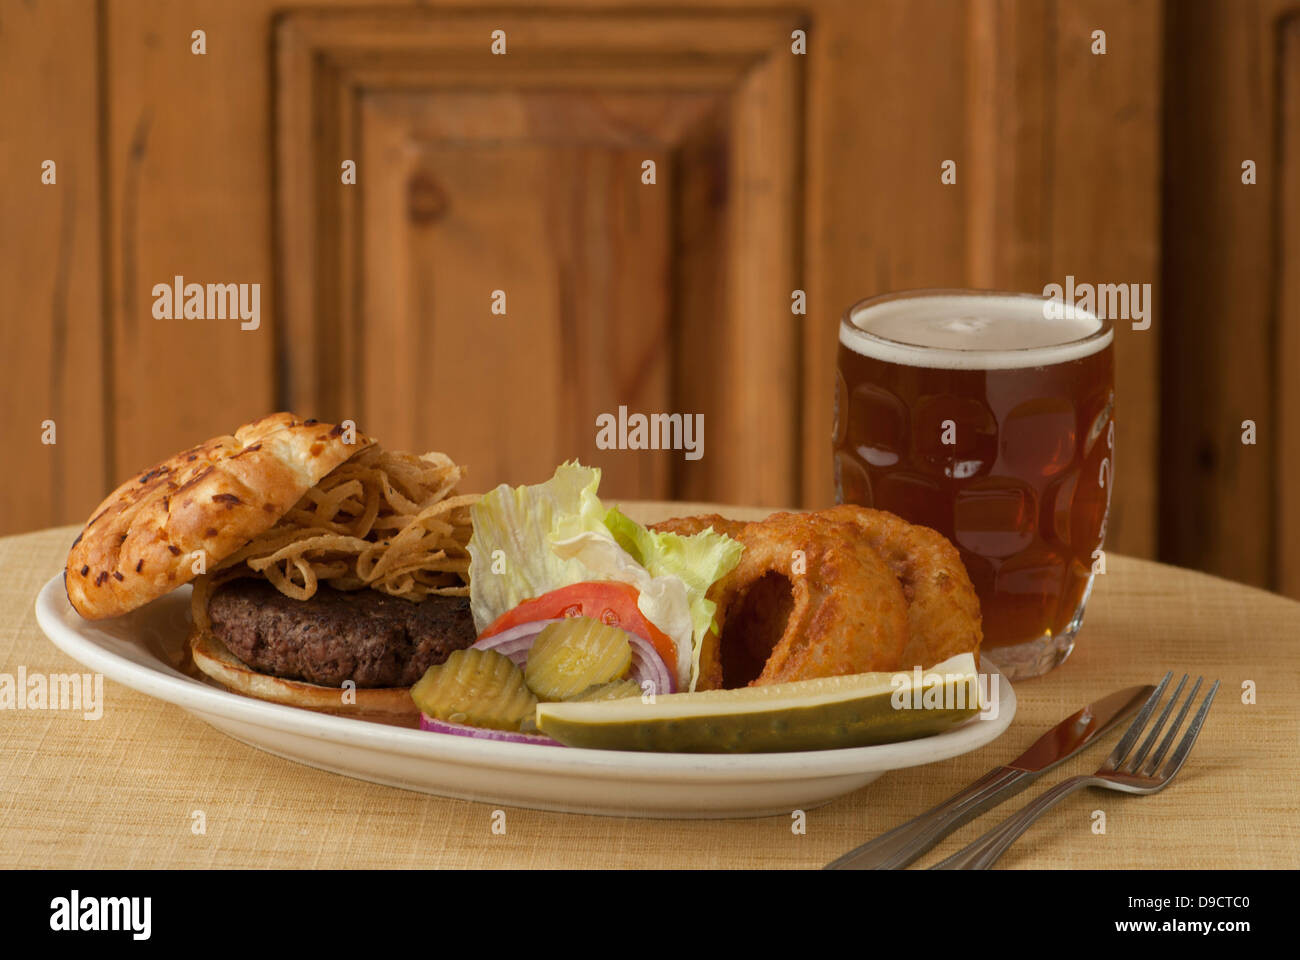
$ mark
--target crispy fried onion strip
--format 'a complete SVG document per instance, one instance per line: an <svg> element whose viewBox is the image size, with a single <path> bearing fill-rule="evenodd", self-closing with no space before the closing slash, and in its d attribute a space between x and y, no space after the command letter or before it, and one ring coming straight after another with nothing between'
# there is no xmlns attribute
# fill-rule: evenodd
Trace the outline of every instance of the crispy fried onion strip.
<svg viewBox="0 0 1300 960"><path fill-rule="evenodd" d="M314 595L321 581L344 591L368 587L416 601L431 595L468 596L470 508L479 496L453 494L465 471L441 452L418 455L384 450L377 445L368 447L327 475L295 504L278 523L195 581L192 606L197 624L207 627L207 601L216 585L244 576L263 576L289 597L305 601Z"/></svg>

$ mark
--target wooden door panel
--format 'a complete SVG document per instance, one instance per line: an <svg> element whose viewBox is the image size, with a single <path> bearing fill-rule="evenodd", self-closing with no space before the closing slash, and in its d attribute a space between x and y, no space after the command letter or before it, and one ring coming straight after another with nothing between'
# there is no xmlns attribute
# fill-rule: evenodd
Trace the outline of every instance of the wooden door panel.
<svg viewBox="0 0 1300 960"><path fill-rule="evenodd" d="M511 53L493 58L485 41L503 18L460 12L367 14L315 11L288 15L277 29L280 176L287 186L279 207L286 318L286 391L293 405L333 418L352 416L391 445L443 449L470 464L476 486L548 476L557 462L576 456L605 470L605 490L623 498L685 496L778 504L799 500L800 350L790 304L799 254L802 112L800 60L787 49L794 20L787 14L521 14L504 18ZM596 417L636 414L704 415L703 458L688 461L685 451L598 450ZM340 184L339 162L358 157L358 186ZM489 312L494 289L506 292L507 316ZM698 257L683 263L677 239L691 236ZM711 184L705 205L684 202L703 183ZM655 183L641 182L644 162L655 162Z"/></svg>
<svg viewBox="0 0 1300 960"><path fill-rule="evenodd" d="M640 183L641 160L666 161L661 152L574 145L558 123L524 122L516 140L507 125L482 124L483 113L562 120L564 98L467 97L446 93L429 102L416 98L368 97L362 112L367 247L361 272L367 277L362 408L370 428L396 445L438 447L471 466L475 487L548 476L558 461L574 456L604 469L608 488L627 496L655 496L668 491L667 455L641 455L597 450L595 416L625 403L631 410L656 411L668 409L666 346L668 222L664 192ZM506 316L490 312L495 289L506 293ZM526 135L530 126L547 131L541 142Z"/></svg>

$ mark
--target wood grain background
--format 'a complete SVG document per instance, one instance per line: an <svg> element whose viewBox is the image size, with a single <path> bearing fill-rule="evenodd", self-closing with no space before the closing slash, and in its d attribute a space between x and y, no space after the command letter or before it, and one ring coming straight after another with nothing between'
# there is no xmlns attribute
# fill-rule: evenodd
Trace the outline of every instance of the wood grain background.
<svg viewBox="0 0 1300 960"><path fill-rule="evenodd" d="M1108 546L1300 595L1300 500L1294 492L1300 389L1289 374L1300 350L1300 0L742 0L548 3L382 2L0 0L0 329L5 390L0 445L23 469L6 471L0 533L80 521L122 475L278 406L328 418L350 416L393 446L443 449L470 464L475 485L540 479L569 455L602 465L610 495L781 505L831 501L829 438L837 322L845 306L867 295L917 286L967 286L1038 290L1071 274L1081 281L1154 283L1155 321L1143 332L1120 325L1117 347L1119 469ZM705 458L597 451L593 416L617 408L705 413ZM261 283L262 324L153 319L151 286L180 274L193 281ZM507 30L508 56L490 56L490 31ZM339 184L340 160L357 161L357 186ZM807 56L790 55L791 30L807 30ZM808 291L808 315L790 314L792 289ZM40 184L42 160L58 161L58 185ZM507 290L507 316L489 312L492 290ZM957 185L940 184L940 163L957 161ZM1256 160L1258 184L1241 184L1242 160ZM206 31L207 55L191 54L192 30ZM1244 419L1257 422L1258 444L1240 443ZM1095 29L1107 31L1107 55L1090 54ZM639 182L645 159L657 165L656 187ZM57 444L40 443L44 420L57 422Z"/></svg>

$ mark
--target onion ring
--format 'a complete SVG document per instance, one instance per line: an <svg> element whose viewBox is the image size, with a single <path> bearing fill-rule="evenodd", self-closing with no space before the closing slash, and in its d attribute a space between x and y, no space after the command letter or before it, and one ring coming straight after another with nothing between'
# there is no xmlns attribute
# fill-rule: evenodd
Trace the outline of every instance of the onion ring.
<svg viewBox="0 0 1300 960"><path fill-rule="evenodd" d="M692 536L709 528L738 540L740 531L748 525L745 521L732 520L715 514L674 518L647 525L650 531L674 533L683 536Z"/></svg>
<svg viewBox="0 0 1300 960"><path fill-rule="evenodd" d="M701 650L699 689L755 685L895 669L908 643L907 604L899 580L852 525L813 514L777 513L760 522L746 525L735 534L745 548L738 566L715 586L721 632L707 634Z"/></svg>
<svg viewBox="0 0 1300 960"><path fill-rule="evenodd" d="M653 524L649 529L692 535L710 527L740 541L747 548L740 565L710 588L709 598L718 604L717 626L722 633L706 636L701 653L700 690L766 681L756 662L772 640L774 624L790 624L795 600L794 580L780 558L818 543L823 549L845 533L834 533L835 526L848 526L857 545L876 554L897 580L906 606L906 641L896 661L879 668L889 670L928 667L965 651L977 654L982 641L979 601L956 548L936 530L910 523L891 513L851 504L805 514L775 514L751 525L716 515L681 517ZM868 561L856 560L857 569L846 568L831 575L823 570L823 581L851 593L877 589L872 578L880 572ZM788 666L793 679L823 674L802 674L802 667ZM824 624L814 641L821 642L827 636ZM827 608L825 617L843 616L836 609Z"/></svg>
<svg viewBox="0 0 1300 960"><path fill-rule="evenodd" d="M956 547L941 534L930 528L910 523L889 512L847 504L821 511L817 516L852 524L890 567L899 580L908 603L909 639L897 668L907 670L919 666L924 669L958 654L970 652L977 656L982 640L981 615L979 601Z"/></svg>

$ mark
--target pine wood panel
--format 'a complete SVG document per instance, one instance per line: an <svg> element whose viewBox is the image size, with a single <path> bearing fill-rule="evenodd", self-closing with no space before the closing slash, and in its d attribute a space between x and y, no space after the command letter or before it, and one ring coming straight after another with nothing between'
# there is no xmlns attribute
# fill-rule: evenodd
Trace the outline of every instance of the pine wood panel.
<svg viewBox="0 0 1300 960"><path fill-rule="evenodd" d="M581 143L561 122L573 99L498 93L414 98L398 95L367 97L363 110L365 241L362 275L387 281L366 283L361 410L392 443L442 449L470 466L475 488L548 477L559 460L575 457L604 469L603 489L629 497L640 489L667 489L673 454L597 450L595 416L624 404L631 412L671 410L667 359L667 191L640 184L641 160L666 161L662 150ZM510 136L511 114L525 126L543 124L545 137ZM491 313L491 294L499 288L506 294L506 316ZM619 126L625 140L635 128L627 121ZM465 139L442 139L450 129Z"/></svg>
<svg viewBox="0 0 1300 960"><path fill-rule="evenodd" d="M270 63L265 55L269 8L212 2L184 4L139 0L133 3L107 4L102 68L107 81L108 286L112 335L111 400L116 425L111 473L118 479L202 438L225 432L274 408L273 356L275 288L271 257L270 129L267 119ZM260 283L260 328L241 331L239 320L154 319L152 288L180 274L190 283ZM206 30L206 56L191 53L191 32Z"/></svg>
<svg viewBox="0 0 1300 960"><path fill-rule="evenodd" d="M791 293L799 285L792 241L800 225L804 193L799 179L802 137L798 58L788 54L788 27L776 53L749 72L732 96L728 166L728 201L723 349L712 359L721 371L718 400L723 406L720 426L716 417L709 499L735 498L749 504L777 507L800 500L798 458L802 444L798 436L799 412L795 405L803 361L796 317L791 314Z"/></svg>
<svg viewBox="0 0 1300 960"><path fill-rule="evenodd" d="M729 141L726 103L717 103L705 118L681 138L671 174L674 178L672 272L677 281L671 321L675 397L683 409L701 412L707 425L717 426L723 421L728 384L735 373L723 362L727 348L727 290L716 280L726 274L727 209L734 197L728 186ZM677 463L676 486L681 498L704 501L714 485L704 463ZM726 435L706 426L708 442L723 450L729 443ZM720 489L711 496L717 502L734 502L733 495Z"/></svg>
<svg viewBox="0 0 1300 960"><path fill-rule="evenodd" d="M90 1L38 4L0 0L0 97L4 102L0 132L0 339L4 346L0 377L4 380L0 441L6 462L5 495L0 502L0 534L85 519L103 494L105 483L105 438L114 421L104 404L101 264L98 81L96 71L97 7ZM55 184L42 184L42 163L54 160ZM54 444L42 443L45 420L54 420Z"/></svg>
<svg viewBox="0 0 1300 960"><path fill-rule="evenodd" d="M1001 0L973 0L968 6L969 79L967 92L970 114L967 148L968 173L967 275L971 284L983 288L1041 290L1040 278L1050 274L1049 234L1053 214L1050 179L1054 171L1055 75L1058 42L1055 1L1016 6Z"/></svg>
<svg viewBox="0 0 1300 960"><path fill-rule="evenodd" d="M801 112L800 64L788 52L791 17L703 13L690 16L427 13L310 12L286 16L277 27L280 182L280 251L286 277L286 387L292 403L334 416L358 415L389 443L462 449L480 483L549 473L556 461L575 454L606 469L607 489L620 496L703 495L783 505L798 498L800 355L788 298L795 285L799 241ZM715 274L702 274L669 257L682 213L681 191L696 181L689 144L701 124L723 125L726 151L718 155L730 203L684 216L714 216ZM596 413L616 414L620 406L642 413L705 413L704 456L600 451L595 447ZM674 367L695 333L672 319L673 305L696 296L686 283L721 289L721 307L699 339L712 352L691 359L690 378ZM338 161L345 155L364 157L360 189L339 186ZM488 294L502 288L521 321L487 314ZM498 26L507 31L510 54L493 58L484 39ZM657 184L640 183L642 161L657 162ZM709 368L708 397L695 390L698 364ZM427 201L447 209L426 218L415 208Z"/></svg>
<svg viewBox="0 0 1300 960"><path fill-rule="evenodd" d="M1276 323L1278 341L1273 370L1277 390L1275 431L1277 456L1273 480L1276 497L1276 588L1289 596L1300 599L1300 488L1295 479L1300 476L1300 379L1295 374L1300 355L1300 11L1280 23L1280 86L1278 170L1280 175L1278 208L1279 242L1276 263L1279 290Z"/></svg>
<svg viewBox="0 0 1300 960"><path fill-rule="evenodd" d="M1295 390L1287 385L1296 360L1293 233L1296 159L1293 118L1296 64L1291 36L1300 7L1294 0L1252 0L1235 5L1189 0L1168 8L1164 212L1164 286L1166 330L1161 359L1164 418L1160 449L1163 477L1160 507L1161 559L1262 586L1298 590L1290 572L1294 556L1294 474L1288 472L1298 416ZM1242 162L1257 164L1257 184L1242 184ZM1241 442L1245 419L1257 423L1257 443ZM1279 580L1279 557L1286 574Z"/></svg>

